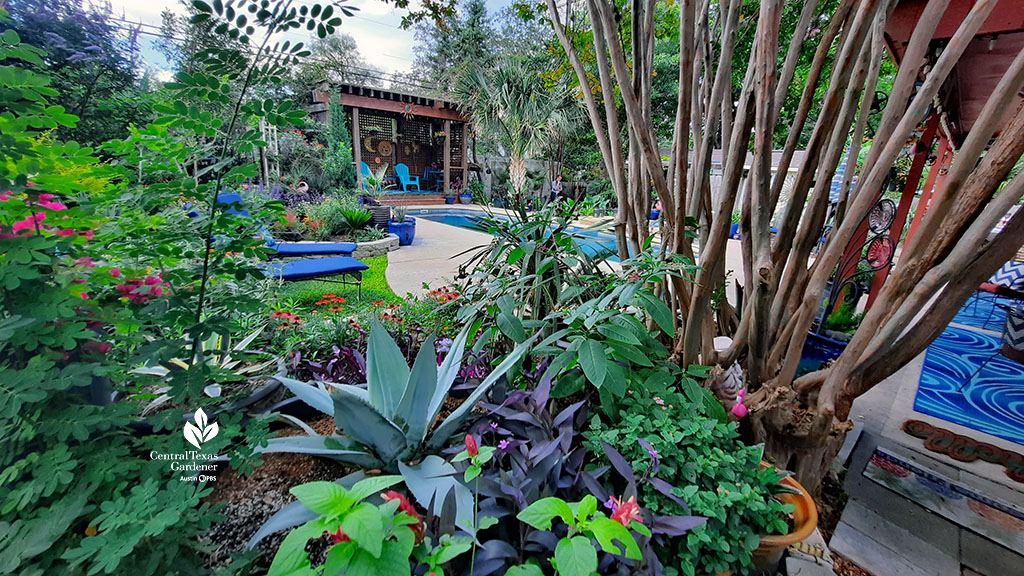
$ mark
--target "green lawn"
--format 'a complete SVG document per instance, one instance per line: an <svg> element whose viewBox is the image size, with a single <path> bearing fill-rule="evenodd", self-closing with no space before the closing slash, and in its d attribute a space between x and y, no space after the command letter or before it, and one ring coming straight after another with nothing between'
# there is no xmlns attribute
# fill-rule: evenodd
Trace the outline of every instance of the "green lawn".
<svg viewBox="0 0 1024 576"><path fill-rule="evenodd" d="M387 254L362 260L370 268L363 272L361 301L357 299L358 293L357 287L319 281L310 281L292 282L284 284L278 294L278 300L293 299L295 305L313 308L315 302L322 299L324 294L333 294L346 299L349 306L371 305L373 301L383 301L389 304L395 304L401 302L401 298L394 293L388 284L385 276L385 272L388 264Z"/></svg>

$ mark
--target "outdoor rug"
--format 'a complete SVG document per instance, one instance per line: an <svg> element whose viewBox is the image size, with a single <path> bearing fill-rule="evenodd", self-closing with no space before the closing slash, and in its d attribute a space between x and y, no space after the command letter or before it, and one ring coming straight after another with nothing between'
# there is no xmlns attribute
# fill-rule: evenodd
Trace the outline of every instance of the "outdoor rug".
<svg viewBox="0 0 1024 576"><path fill-rule="evenodd" d="M975 370L995 353L1000 346L1000 337L971 330L949 326L927 349L920 382L914 403L914 410L1024 445L1024 365L997 354L963 389L959 389Z"/></svg>
<svg viewBox="0 0 1024 576"><path fill-rule="evenodd" d="M1011 505L994 500L943 476L922 468L881 448L876 448L863 472L864 476L951 521L1012 550L1024 550L1024 512Z"/></svg>

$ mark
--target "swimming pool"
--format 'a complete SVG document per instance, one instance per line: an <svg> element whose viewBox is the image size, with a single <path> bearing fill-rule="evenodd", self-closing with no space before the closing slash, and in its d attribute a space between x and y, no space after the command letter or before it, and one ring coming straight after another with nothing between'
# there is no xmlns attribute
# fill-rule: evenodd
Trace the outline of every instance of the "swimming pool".
<svg viewBox="0 0 1024 576"><path fill-rule="evenodd" d="M577 240L584 252L591 256L595 256L603 251L611 251L607 258L611 261L618 261L616 240L613 235L592 231L587 231L583 228L575 227L570 227L569 231L577 236ZM480 213L456 210L423 210L416 213L416 217L425 219L457 227L471 229L477 229L477 219L485 215ZM507 218L497 215L493 217L498 219L507 220Z"/></svg>

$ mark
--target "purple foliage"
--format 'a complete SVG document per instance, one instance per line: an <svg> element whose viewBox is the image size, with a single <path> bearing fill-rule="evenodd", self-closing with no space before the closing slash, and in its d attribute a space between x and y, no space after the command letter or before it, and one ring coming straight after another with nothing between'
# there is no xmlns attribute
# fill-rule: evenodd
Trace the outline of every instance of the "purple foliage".
<svg viewBox="0 0 1024 576"><path fill-rule="evenodd" d="M355 347L334 345L331 353L327 358L320 360L313 360L303 357L300 351L293 351L290 360L291 370L301 377L311 378L320 381L325 381L346 384L360 384L366 382L366 363L363 355Z"/></svg>

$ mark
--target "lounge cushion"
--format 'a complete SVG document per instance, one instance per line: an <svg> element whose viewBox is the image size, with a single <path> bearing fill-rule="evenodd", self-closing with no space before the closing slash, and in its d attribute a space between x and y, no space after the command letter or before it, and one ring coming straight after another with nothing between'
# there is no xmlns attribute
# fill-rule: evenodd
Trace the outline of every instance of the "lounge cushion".
<svg viewBox="0 0 1024 576"><path fill-rule="evenodd" d="M1024 262L1011 261L1006 263L989 279L989 283L996 284L1018 291L1024 291Z"/></svg>
<svg viewBox="0 0 1024 576"><path fill-rule="evenodd" d="M306 242L277 242L267 246L282 256L321 255L329 255L333 254L342 255L351 255L357 247L356 243Z"/></svg>
<svg viewBox="0 0 1024 576"><path fill-rule="evenodd" d="M264 269L267 276L279 277L285 280L301 280L325 277L338 274L360 272L369 268L366 264L348 256L339 256L335 257L307 259L279 262L273 262L266 264Z"/></svg>

